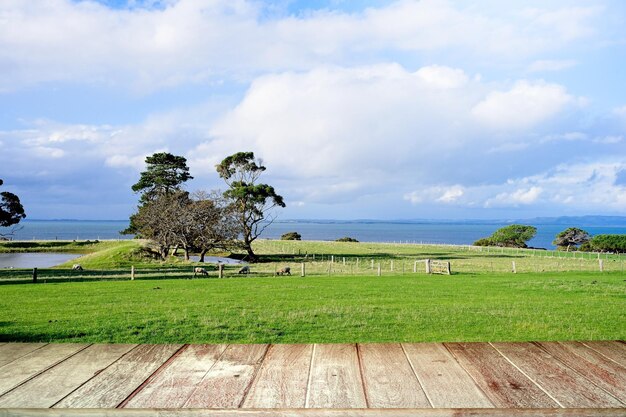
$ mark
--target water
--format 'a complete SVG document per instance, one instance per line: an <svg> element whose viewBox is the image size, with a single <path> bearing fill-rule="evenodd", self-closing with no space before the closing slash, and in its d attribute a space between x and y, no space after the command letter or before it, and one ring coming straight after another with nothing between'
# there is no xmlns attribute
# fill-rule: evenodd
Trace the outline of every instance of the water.
<svg viewBox="0 0 626 417"><path fill-rule="evenodd" d="M271 224L263 233L262 238L277 239L286 232L295 231L301 234L304 240L333 240L347 236L354 238L362 242L400 242L468 245L481 238L489 236L497 229L506 225L506 223L447 223L349 222L284 221ZM27 221L21 223L22 228L16 232L13 238L17 240L60 240L129 239L133 237L120 235L119 231L129 226L127 221ZM553 248L552 242L556 234L571 226L580 227L592 234L626 234L626 227L596 226L586 226L579 224L537 224L537 236L528 243L530 247Z"/></svg>
<svg viewBox="0 0 626 417"><path fill-rule="evenodd" d="M56 253L0 253L0 269L7 268L46 268L58 265L81 256L78 254Z"/></svg>

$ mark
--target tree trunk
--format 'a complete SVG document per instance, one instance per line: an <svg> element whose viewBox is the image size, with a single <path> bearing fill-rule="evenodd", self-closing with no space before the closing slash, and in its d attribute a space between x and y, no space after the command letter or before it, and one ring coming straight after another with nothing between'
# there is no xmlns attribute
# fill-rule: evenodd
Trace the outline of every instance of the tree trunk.
<svg viewBox="0 0 626 417"><path fill-rule="evenodd" d="M199 255L199 262L204 263L205 261L205 256L207 252L207 250L206 249L202 249Z"/></svg>
<svg viewBox="0 0 626 417"><path fill-rule="evenodd" d="M173 250L172 256L177 256L179 247L178 243L177 246L176 244Z"/></svg>
<svg viewBox="0 0 626 417"><path fill-rule="evenodd" d="M259 260L256 254L254 253L250 244L248 244L246 250L247 250L248 258L249 262L253 263Z"/></svg>
<svg viewBox="0 0 626 417"><path fill-rule="evenodd" d="M188 261L190 260L190 256L189 254L190 250L188 246L185 246L184 249L184 258L187 262Z"/></svg>

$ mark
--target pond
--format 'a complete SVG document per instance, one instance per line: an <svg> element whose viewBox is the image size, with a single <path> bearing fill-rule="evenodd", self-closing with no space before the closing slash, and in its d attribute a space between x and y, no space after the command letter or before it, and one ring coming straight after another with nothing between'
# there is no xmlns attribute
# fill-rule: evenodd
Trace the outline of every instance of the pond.
<svg viewBox="0 0 626 417"><path fill-rule="evenodd" d="M236 265L245 264L243 261L224 257L209 256L205 256L205 258L204 262L207 263L220 263L232 265ZM193 262L199 262L199 256L190 256L190 260Z"/></svg>
<svg viewBox="0 0 626 417"><path fill-rule="evenodd" d="M0 253L0 269L7 268L46 268L58 265L81 256L80 254L60 253Z"/></svg>

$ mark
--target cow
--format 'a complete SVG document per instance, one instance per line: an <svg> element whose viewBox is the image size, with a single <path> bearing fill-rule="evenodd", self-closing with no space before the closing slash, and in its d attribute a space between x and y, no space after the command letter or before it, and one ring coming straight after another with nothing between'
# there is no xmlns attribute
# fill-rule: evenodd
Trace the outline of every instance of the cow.
<svg viewBox="0 0 626 417"><path fill-rule="evenodd" d="M79 264L75 264L72 266L72 270L75 271L83 271L83 267Z"/></svg>
<svg viewBox="0 0 626 417"><path fill-rule="evenodd" d="M291 268L287 266L277 271L276 270L276 275L291 275L290 269Z"/></svg>
<svg viewBox="0 0 626 417"><path fill-rule="evenodd" d="M195 267L194 270L194 276L195 278L197 274L199 274L203 275L208 276L208 273L206 269L201 267Z"/></svg>
<svg viewBox="0 0 626 417"><path fill-rule="evenodd" d="M238 272L240 274L250 274L250 267L246 265L247 266L243 266Z"/></svg>

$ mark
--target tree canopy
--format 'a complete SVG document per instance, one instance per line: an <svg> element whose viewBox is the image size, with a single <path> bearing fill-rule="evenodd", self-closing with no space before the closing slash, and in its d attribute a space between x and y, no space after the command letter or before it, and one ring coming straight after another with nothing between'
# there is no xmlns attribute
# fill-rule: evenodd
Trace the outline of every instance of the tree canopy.
<svg viewBox="0 0 626 417"><path fill-rule="evenodd" d="M18 196L12 193L4 191L5 192L0 192L0 227L9 227L17 224L26 217L26 214ZM2 179L0 179L0 187L4 183Z"/></svg>
<svg viewBox="0 0 626 417"><path fill-rule="evenodd" d="M216 168L217 172L229 187L223 194L232 203L243 240L243 245L248 254L248 258L252 262L258 260L252 249L252 243L274 219L269 212L276 207L286 207L283 197L277 194L273 187L267 184L257 183L260 176L266 169L259 160L255 159L253 152L239 152L225 158Z"/></svg>
<svg viewBox="0 0 626 417"><path fill-rule="evenodd" d="M536 234L537 230L534 226L515 224L503 227L497 230L489 237L480 239L473 244L477 246L497 246L506 247L527 248L527 242L533 238Z"/></svg>
<svg viewBox="0 0 626 417"><path fill-rule="evenodd" d="M556 235L555 239L552 243L559 248L565 249L569 251L571 247L576 247L585 243L589 241L591 237L589 233L581 229L573 227L571 227Z"/></svg>
<svg viewBox="0 0 626 417"><path fill-rule="evenodd" d="M189 169L186 163L186 158L168 153L162 152L146 157L146 170L141 173L139 181L132 186L132 190L138 193L142 193L141 200L143 202L148 201L160 195L168 194L180 189L183 183L193 178L189 173Z"/></svg>
<svg viewBox="0 0 626 417"><path fill-rule="evenodd" d="M626 235L622 234L604 234L600 235L597 235L592 238L581 246L581 250L589 251L621 253L626 253Z"/></svg>

